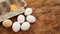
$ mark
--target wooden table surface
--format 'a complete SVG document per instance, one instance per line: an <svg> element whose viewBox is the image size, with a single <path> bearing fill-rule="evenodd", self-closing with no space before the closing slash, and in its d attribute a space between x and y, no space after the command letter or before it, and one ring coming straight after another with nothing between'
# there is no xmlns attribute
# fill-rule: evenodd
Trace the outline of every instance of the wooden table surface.
<svg viewBox="0 0 60 34"><path fill-rule="evenodd" d="M60 0L26 0L27 6L27 7L31 7L33 9L33 13L32 16L33 14L36 18L36 22L33 24L31 24L31 28L27 31L21 31L21 30L18 32L17 33L13 32L12 28L10 27L11 28L6 28L1 25L0 26L0 34L60 34ZM16 21L17 17L18 16L11 18L11 19L13 22Z"/></svg>

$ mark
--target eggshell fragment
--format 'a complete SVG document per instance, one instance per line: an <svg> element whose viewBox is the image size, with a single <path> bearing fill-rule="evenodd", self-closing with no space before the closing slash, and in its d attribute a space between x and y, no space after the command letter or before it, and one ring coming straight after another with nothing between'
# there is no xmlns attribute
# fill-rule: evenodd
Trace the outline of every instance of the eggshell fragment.
<svg viewBox="0 0 60 34"><path fill-rule="evenodd" d="M23 15L19 15L17 19L17 20L19 23L23 23L25 20L25 16Z"/></svg>
<svg viewBox="0 0 60 34"><path fill-rule="evenodd" d="M14 32L18 32L20 29L20 24L18 22L14 22L12 26L12 28Z"/></svg>
<svg viewBox="0 0 60 34"><path fill-rule="evenodd" d="M26 18L27 21L31 23L33 23L37 20L36 19L33 15L28 15Z"/></svg>
<svg viewBox="0 0 60 34"><path fill-rule="evenodd" d="M4 27L11 27L12 23L12 21L10 20L4 20L2 24Z"/></svg>
<svg viewBox="0 0 60 34"><path fill-rule="evenodd" d="M24 13L26 16L29 15L33 14L32 13L32 8L27 8Z"/></svg>
<svg viewBox="0 0 60 34"><path fill-rule="evenodd" d="M21 30L25 31L29 29L30 27L30 23L28 22L24 22L23 24L22 22L21 29Z"/></svg>

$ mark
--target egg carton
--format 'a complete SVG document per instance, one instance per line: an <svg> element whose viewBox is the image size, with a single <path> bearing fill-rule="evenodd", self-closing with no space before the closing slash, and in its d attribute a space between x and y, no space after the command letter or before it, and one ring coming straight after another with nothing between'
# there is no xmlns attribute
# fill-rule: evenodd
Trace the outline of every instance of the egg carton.
<svg viewBox="0 0 60 34"><path fill-rule="evenodd" d="M26 2L23 0L0 0L0 22L4 21L3 20L11 18L24 12L25 8L24 7L26 6ZM10 5L13 4L17 4L17 6L18 6L16 10L11 10Z"/></svg>

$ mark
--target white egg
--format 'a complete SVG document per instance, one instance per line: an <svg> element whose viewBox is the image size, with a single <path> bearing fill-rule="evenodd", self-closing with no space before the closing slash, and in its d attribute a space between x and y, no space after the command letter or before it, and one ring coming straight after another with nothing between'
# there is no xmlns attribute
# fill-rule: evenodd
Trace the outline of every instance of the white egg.
<svg viewBox="0 0 60 34"><path fill-rule="evenodd" d="M32 13L32 8L27 8L24 13L26 16L29 15L33 14Z"/></svg>
<svg viewBox="0 0 60 34"><path fill-rule="evenodd" d="M30 23L28 22L24 22L23 24L22 22L21 29L21 30L25 31L29 29L30 27Z"/></svg>
<svg viewBox="0 0 60 34"><path fill-rule="evenodd" d="M14 32L18 32L20 29L20 23L16 22L14 22L12 26L12 28Z"/></svg>
<svg viewBox="0 0 60 34"><path fill-rule="evenodd" d="M28 15L26 18L27 21L31 23L33 23L37 20L36 19L33 15Z"/></svg>
<svg viewBox="0 0 60 34"><path fill-rule="evenodd" d="M19 23L23 23L25 20L25 16L23 15L19 15L17 19L17 20Z"/></svg>

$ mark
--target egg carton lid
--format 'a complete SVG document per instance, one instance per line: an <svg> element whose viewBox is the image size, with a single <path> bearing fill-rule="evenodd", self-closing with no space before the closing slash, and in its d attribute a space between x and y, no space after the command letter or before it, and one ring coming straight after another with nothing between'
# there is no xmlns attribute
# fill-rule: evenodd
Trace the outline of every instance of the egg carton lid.
<svg viewBox="0 0 60 34"><path fill-rule="evenodd" d="M8 0L0 0L0 3L6 1Z"/></svg>
<svg viewBox="0 0 60 34"><path fill-rule="evenodd" d="M25 10L25 8L24 7L26 6L26 2L23 0L22 1L24 2L24 6L22 7L21 7L16 10L11 10L10 12L0 15L0 22L4 21L3 20L11 18L20 14L24 12ZM4 1L6 0L2 0L1 2L0 0L0 3Z"/></svg>

